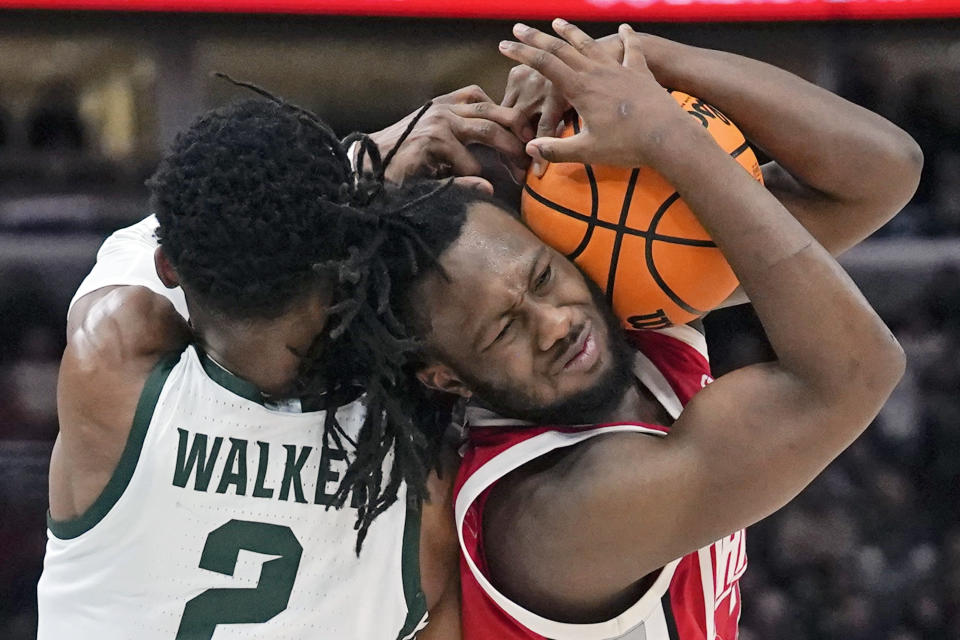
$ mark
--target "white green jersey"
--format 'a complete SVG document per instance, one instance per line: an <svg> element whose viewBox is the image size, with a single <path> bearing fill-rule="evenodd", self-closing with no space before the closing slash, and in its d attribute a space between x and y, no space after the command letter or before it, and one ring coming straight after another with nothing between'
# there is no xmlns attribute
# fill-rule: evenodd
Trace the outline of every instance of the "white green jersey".
<svg viewBox="0 0 960 640"><path fill-rule="evenodd" d="M328 509L352 451L349 441L341 447L324 437L324 412L298 413L268 408L255 388L224 370L192 346L159 363L145 385L119 465L100 496L81 517L64 523L50 520L44 570L39 586L39 640L85 639L108 640L238 639L389 640L411 637L425 620L426 610L419 579L419 509L407 505L404 486L396 503L373 522L359 557L355 553L355 508ZM364 409L359 399L336 410L344 431L353 439L363 419Z"/></svg>

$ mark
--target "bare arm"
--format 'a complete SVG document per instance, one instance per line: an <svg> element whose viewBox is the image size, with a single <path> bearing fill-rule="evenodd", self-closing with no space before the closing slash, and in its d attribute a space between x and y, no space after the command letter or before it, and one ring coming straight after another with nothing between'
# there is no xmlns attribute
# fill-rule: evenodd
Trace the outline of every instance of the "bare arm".
<svg viewBox="0 0 960 640"><path fill-rule="evenodd" d="M420 571L421 583L429 612L428 623L424 630L417 635L418 640L459 640L461 635L459 565L459 544L453 517L452 490L460 458L455 449L445 445L440 454L441 463L440 472L432 471L427 480L429 499L421 505Z"/></svg>
<svg viewBox="0 0 960 640"><path fill-rule="evenodd" d="M878 115L774 66L734 54L689 46L651 35L641 36L649 67L660 84L697 96L724 112L742 129L747 137L775 160L763 166L764 183L792 215L835 257L857 244L889 220L910 200L916 188L923 155L916 142L903 130ZM749 302L741 287L722 306Z"/></svg>
<svg viewBox="0 0 960 640"><path fill-rule="evenodd" d="M585 121L584 132L563 140L535 139L527 150L550 161L588 161L625 166L652 165L674 185L723 252L752 300L779 359L776 363L744 368L717 380L688 404L670 436L660 439L639 435L605 436L578 453L574 463L563 464L511 498L517 516L487 552L492 571L507 591L541 612L571 617L596 615L597 608L667 562L767 516L791 499L869 424L902 374L905 359L895 340L833 258L768 190L757 183L720 149L703 129L679 109L646 68L638 34L623 32L625 55L622 67L575 27L558 25L572 47L533 30L515 32L525 44L506 45L505 55L545 73L567 96Z"/></svg>
<svg viewBox="0 0 960 640"><path fill-rule="evenodd" d="M763 167L766 186L827 250L836 255L868 236L902 208L916 190L923 152L906 132L880 116L774 66L731 53L693 47L644 34L643 45L650 70L661 85L696 95L728 115L752 142L776 161Z"/></svg>
<svg viewBox="0 0 960 640"><path fill-rule="evenodd" d="M51 460L50 475L50 509L54 519L69 519L81 515L102 491L114 470L125 445L141 390L152 368L165 353L181 350L189 339L189 331L185 321L167 299L143 287L135 286L104 287L81 298L71 311L67 344L61 363L57 394L60 429Z"/></svg>
<svg viewBox="0 0 960 640"><path fill-rule="evenodd" d="M50 502L52 515L59 520L81 515L101 492L114 470L124 447L142 387L154 364L167 352L181 350L191 337L182 313L187 313L181 291L165 287L158 274L155 262L157 243L155 235L156 219L151 216L131 226L114 232L98 251L96 264L81 284L68 312L67 325L67 345L61 363L58 387L58 408L60 431L52 454L50 474Z"/></svg>
<svg viewBox="0 0 960 640"><path fill-rule="evenodd" d="M776 160L763 166L765 185L826 249L836 256L864 239L898 212L914 194L922 154L916 142L900 128L877 115L779 68L738 55L694 47L643 33L642 40L648 67L661 85L694 95L718 108L738 124L749 140ZM549 80L523 64L511 70L504 103L513 106L529 119L543 113L537 135L551 136L569 103ZM610 55L622 60L623 45L618 36L608 36L598 40Z"/></svg>

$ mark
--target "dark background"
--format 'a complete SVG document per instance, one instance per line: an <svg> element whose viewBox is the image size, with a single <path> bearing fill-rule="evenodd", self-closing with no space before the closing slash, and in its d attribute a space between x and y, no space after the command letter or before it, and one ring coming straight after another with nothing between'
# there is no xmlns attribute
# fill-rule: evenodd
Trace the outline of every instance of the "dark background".
<svg viewBox="0 0 960 640"><path fill-rule="evenodd" d="M98 245L110 231L147 215L143 184L168 141L200 111L244 94L209 75L215 69L249 80L316 111L340 132L375 129L395 121L431 97L476 82L499 100L510 64L496 52L496 42L509 35L509 23L432 20L0 11L0 638L34 638L36 625L35 585L42 567L47 460L57 431L55 393L58 357L64 345L64 313L73 290L92 264ZM925 151L926 165L918 195L894 221L841 260L900 339L909 357L908 373L872 428L789 506L748 531L749 568L744 579L742 639L918 640L960 638L960 267L960 21L917 22L641 25L643 29L692 44L728 49L780 65L884 115L913 133ZM771 357L758 324L747 306L715 313L706 323L716 372ZM595 35L611 33L616 25L593 24L587 28Z"/></svg>

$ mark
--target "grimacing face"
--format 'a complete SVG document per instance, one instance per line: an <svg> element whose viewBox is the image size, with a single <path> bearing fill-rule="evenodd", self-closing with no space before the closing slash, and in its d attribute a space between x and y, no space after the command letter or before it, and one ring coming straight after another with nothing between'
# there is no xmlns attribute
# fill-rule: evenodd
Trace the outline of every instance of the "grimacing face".
<svg viewBox="0 0 960 640"><path fill-rule="evenodd" d="M475 396L501 414L537 422L585 423L602 419L600 414L616 405L631 382L630 351L611 312L604 312L602 294L569 260L548 246L507 211L484 201L470 205L461 235L439 258L449 280L436 272L426 276L415 292L420 315L427 324L425 339L428 352L435 355L417 374L427 386L466 396Z"/></svg>

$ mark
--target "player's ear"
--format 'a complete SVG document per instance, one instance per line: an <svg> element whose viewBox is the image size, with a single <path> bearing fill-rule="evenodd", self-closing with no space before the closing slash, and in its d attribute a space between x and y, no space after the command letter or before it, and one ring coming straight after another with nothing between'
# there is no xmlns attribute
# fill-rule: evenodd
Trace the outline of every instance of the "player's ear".
<svg viewBox="0 0 960 640"><path fill-rule="evenodd" d="M168 288L177 288L180 284L179 277L175 269L169 259L164 252L162 247L157 247L154 254L154 259L156 271L162 283Z"/></svg>
<svg viewBox="0 0 960 640"><path fill-rule="evenodd" d="M444 364L438 363L433 363L424 366L417 371L416 375L419 381L428 388L437 390L467 398L472 397L472 392L462 380L458 377L454 371Z"/></svg>

